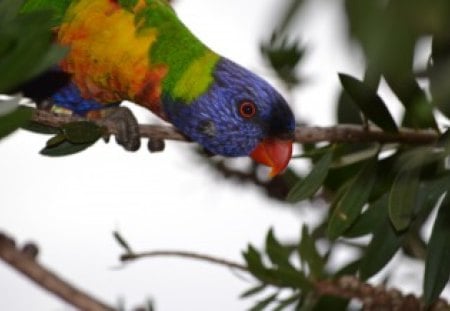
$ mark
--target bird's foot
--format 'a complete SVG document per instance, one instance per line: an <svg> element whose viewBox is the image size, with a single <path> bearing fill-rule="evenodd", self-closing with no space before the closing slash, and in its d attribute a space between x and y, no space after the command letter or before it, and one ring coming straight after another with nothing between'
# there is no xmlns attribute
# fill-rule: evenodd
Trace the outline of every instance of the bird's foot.
<svg viewBox="0 0 450 311"><path fill-rule="evenodd" d="M121 146L128 151L135 151L139 149L140 145L140 139L139 126L137 120L129 108L125 107L112 107L110 108L106 108L101 110L101 116L99 120L97 118L97 123L106 127L115 129L114 133L116 141ZM96 119L95 117L92 119Z"/></svg>

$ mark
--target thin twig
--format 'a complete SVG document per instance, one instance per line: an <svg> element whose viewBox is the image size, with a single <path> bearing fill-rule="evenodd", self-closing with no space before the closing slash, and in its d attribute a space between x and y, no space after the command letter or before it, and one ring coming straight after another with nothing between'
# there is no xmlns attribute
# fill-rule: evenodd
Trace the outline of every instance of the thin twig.
<svg viewBox="0 0 450 311"><path fill-rule="evenodd" d="M67 303L80 310L99 311L111 311L116 309L100 301L70 284L54 273L36 261L33 255L37 253L37 248L33 244L29 244L22 250L17 249L13 240L0 232L0 259L15 269L40 286L67 302Z"/></svg>
<svg viewBox="0 0 450 311"><path fill-rule="evenodd" d="M232 261L219 258L207 255L192 252L182 251L163 250L161 251L152 251L140 253L129 253L125 254L120 257L121 261L125 262L143 258L160 257L178 257L187 258L204 261L215 264L228 267L228 268L237 269L248 273L247 267L241 264Z"/></svg>
<svg viewBox="0 0 450 311"><path fill-rule="evenodd" d="M375 126L371 126L369 131L361 125L346 125L338 125L330 127L298 126L295 132L295 141L299 143L316 143L320 142L341 143L365 143L369 142L390 143L423 144L430 144L436 141L439 137L437 132L432 130L415 130L402 127L398 133L391 133L385 132ZM170 126L158 125L139 125L141 137L145 137L160 140L190 141L189 139L174 128ZM80 117L64 115L59 115L43 110L35 110L33 115L32 120L38 123L55 127L59 127L70 122L86 120ZM118 130L115 123L106 123L108 134L116 134Z"/></svg>
<svg viewBox="0 0 450 311"><path fill-rule="evenodd" d="M317 296L325 296L329 295L346 299L356 299L362 303L364 310L397 310L401 311L420 310L424 309L424 304L420 298L410 294L405 296L398 290L394 288L388 289L383 286L374 286L363 282L353 276L342 276L335 280L311 280ZM179 257L192 259L220 265L230 268L237 269L244 272L251 273L246 266L239 263L208 255L190 252L171 250L163 250L161 251L152 251L140 253L126 253L120 257L121 261L126 262L144 258L163 257ZM449 306L447 300L440 299L428 308L433 311L444 310L448 310Z"/></svg>

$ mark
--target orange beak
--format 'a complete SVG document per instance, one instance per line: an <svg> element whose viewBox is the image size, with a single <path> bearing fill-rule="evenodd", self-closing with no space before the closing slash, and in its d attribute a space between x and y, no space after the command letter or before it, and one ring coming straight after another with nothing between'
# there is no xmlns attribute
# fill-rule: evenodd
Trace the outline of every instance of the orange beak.
<svg viewBox="0 0 450 311"><path fill-rule="evenodd" d="M265 139L251 152L250 156L257 162L265 165L271 167L271 171L269 174L270 177L273 177L284 171L288 164L291 158L292 154L292 148L293 140L284 140L276 139L270 138L272 139Z"/></svg>

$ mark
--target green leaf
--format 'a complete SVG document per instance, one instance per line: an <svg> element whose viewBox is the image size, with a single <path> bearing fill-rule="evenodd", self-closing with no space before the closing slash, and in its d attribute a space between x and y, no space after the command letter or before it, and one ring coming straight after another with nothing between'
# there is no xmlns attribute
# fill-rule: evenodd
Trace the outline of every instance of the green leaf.
<svg viewBox="0 0 450 311"><path fill-rule="evenodd" d="M343 235L348 238L353 238L363 236L372 233L380 224L384 219L388 217L388 195L385 195L379 199L375 202L371 203L366 211L362 213L348 230Z"/></svg>
<svg viewBox="0 0 450 311"><path fill-rule="evenodd" d="M24 107L18 107L12 111L4 115L0 114L0 139L10 134L20 127L28 122L32 115L32 111L28 108ZM0 103L0 105L5 105L5 103Z"/></svg>
<svg viewBox="0 0 450 311"><path fill-rule="evenodd" d="M331 239L335 239L350 227L360 214L363 207L367 202L376 178L376 174L375 170L376 164L376 158L368 161L358 174L349 185L346 191L337 201L333 203L334 208L329 219L328 230L328 234Z"/></svg>
<svg viewBox="0 0 450 311"><path fill-rule="evenodd" d="M282 245L276 238L273 232L272 227L267 234L266 243L266 251L269 258L274 265L287 267L292 269L292 266L289 261L290 250Z"/></svg>
<svg viewBox="0 0 450 311"><path fill-rule="evenodd" d="M397 176L391 189L389 197L389 216L396 230L399 231L406 229L410 224L416 199L416 195L419 187L420 170L416 169L406 169L400 171Z"/></svg>
<svg viewBox="0 0 450 311"><path fill-rule="evenodd" d="M54 157L65 156L74 154L85 150L93 145L95 143L77 144L73 144L67 141L62 141L64 142L58 143L54 146L50 147L46 147L40 151L40 154L47 156Z"/></svg>
<svg viewBox="0 0 450 311"><path fill-rule="evenodd" d="M283 310L294 303L298 302L301 298L301 294L300 293L296 293L285 299L280 300L280 302L277 307L274 308L273 311L281 311Z"/></svg>
<svg viewBox="0 0 450 311"><path fill-rule="evenodd" d="M241 298L247 298L254 295L259 293L265 289L266 289L267 285L265 284L261 284L259 285L258 285L249 289L241 294L240 297Z"/></svg>
<svg viewBox="0 0 450 311"><path fill-rule="evenodd" d="M273 274L276 278L276 282L274 282L274 285L285 287L289 287L295 289L301 289L304 293L310 290L312 286L311 283L304 273L303 271L297 270L284 266L279 266L272 270Z"/></svg>
<svg viewBox="0 0 450 311"><path fill-rule="evenodd" d="M398 250L400 247L405 233L400 234L396 232L387 216L374 232L371 242L369 243L360 264L359 269L361 279L365 280L374 275L384 267L388 263Z"/></svg>
<svg viewBox="0 0 450 311"><path fill-rule="evenodd" d="M362 82L348 75L340 73L339 76L341 83L346 92L350 95L354 102L369 119L382 129L389 132L398 132L398 129L392 117L383 100L378 96L374 90L366 85Z"/></svg>
<svg viewBox="0 0 450 311"><path fill-rule="evenodd" d="M57 63L65 54L67 49L53 44L51 28L52 11L36 11L31 13L21 14L8 20L8 22L0 28L0 53L0 72L5 72L9 74L0 76L0 92L10 91L15 88L20 84L33 77Z"/></svg>
<svg viewBox="0 0 450 311"><path fill-rule="evenodd" d="M307 263L310 270L311 275L315 278L319 278L322 274L325 263L324 259L321 256L316 248L315 241L308 231L307 225L304 225L302 229L301 241L298 248L298 252L299 256L303 261Z"/></svg>
<svg viewBox="0 0 450 311"><path fill-rule="evenodd" d="M429 241L425 266L425 272L423 288L424 288L424 298L426 305L429 305L439 298L440 294L448 282L450 275L450 198L447 194L440 207L433 227L431 236Z"/></svg>
<svg viewBox="0 0 450 311"><path fill-rule="evenodd" d="M29 121L20 128L27 130L28 131L29 131L40 134L51 134L55 135L59 133L60 132L59 128L49 126L38 123L33 121Z"/></svg>
<svg viewBox="0 0 450 311"><path fill-rule="evenodd" d="M353 102L352 98L350 97L348 93L342 90L339 97L338 101L337 110L337 118L338 124L357 124L362 125L362 118L361 113L357 106Z"/></svg>
<svg viewBox="0 0 450 311"><path fill-rule="evenodd" d="M97 141L101 137L103 133L103 129L99 126L92 122L86 121L76 121L78 122L73 122L66 124L64 124L61 128L65 136L68 141L74 144L80 144L93 143Z"/></svg>
<svg viewBox="0 0 450 311"><path fill-rule="evenodd" d="M263 310L269 305L273 302L274 302L278 295L278 293L275 293L260 301L248 311L261 311Z"/></svg>
<svg viewBox="0 0 450 311"><path fill-rule="evenodd" d="M262 261L261 254L251 245L249 245L247 251L243 251L243 256L246 262L247 267L251 274L262 282L265 283L270 283L274 281L273 272L267 268L265 266Z"/></svg>
<svg viewBox="0 0 450 311"><path fill-rule="evenodd" d="M297 183L289 192L287 197L287 201L292 202L297 202L306 199L310 197L316 193L323 183L328 173L332 159L333 154L330 152L322 156L311 171L309 175L302 180Z"/></svg>
<svg viewBox="0 0 450 311"><path fill-rule="evenodd" d="M350 301L347 299L342 298L328 295L325 295L320 297L320 298L317 302L312 310L315 311L340 311L340 310L344 311L349 310L348 305Z"/></svg>

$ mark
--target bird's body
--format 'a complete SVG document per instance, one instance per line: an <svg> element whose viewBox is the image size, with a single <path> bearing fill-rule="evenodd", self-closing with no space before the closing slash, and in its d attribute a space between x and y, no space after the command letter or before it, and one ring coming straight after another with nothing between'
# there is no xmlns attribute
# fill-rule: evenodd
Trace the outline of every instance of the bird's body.
<svg viewBox="0 0 450 311"><path fill-rule="evenodd" d="M55 11L55 30L57 43L69 47L69 52L59 65L60 69L71 75L71 83L53 96L54 103L79 114L86 114L108 105L128 100L146 108L171 123L187 136L196 141L212 153L228 156L241 156L250 155L262 141L286 141L287 136L292 136L294 128L294 118L284 99L267 83L252 73L209 49L192 34L178 18L168 3L164 0L67 0L56 3L52 0L28 0L22 10L51 9ZM270 164L259 156L258 161ZM288 160L284 154L284 167Z"/></svg>

